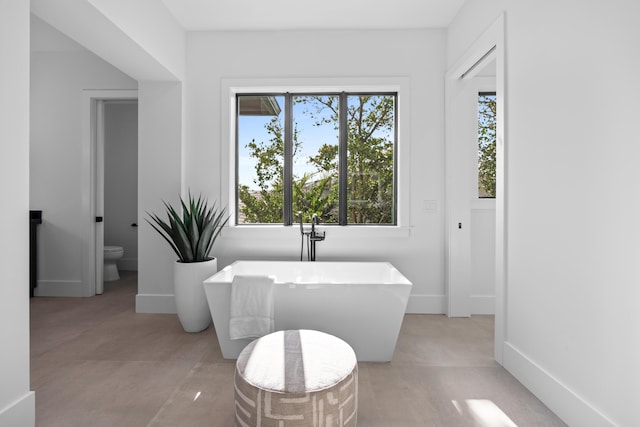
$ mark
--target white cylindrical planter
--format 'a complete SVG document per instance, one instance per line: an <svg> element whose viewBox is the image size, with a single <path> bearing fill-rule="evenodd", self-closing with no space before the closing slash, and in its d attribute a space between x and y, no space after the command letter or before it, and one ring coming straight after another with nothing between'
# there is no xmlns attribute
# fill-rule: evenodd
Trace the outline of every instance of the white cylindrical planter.
<svg viewBox="0 0 640 427"><path fill-rule="evenodd" d="M174 291L177 313L180 321L183 327L186 332L199 332L205 330L211 324L212 320L203 285L203 281L217 272L217 258L212 259L204 262L188 263L175 262L174 267Z"/></svg>

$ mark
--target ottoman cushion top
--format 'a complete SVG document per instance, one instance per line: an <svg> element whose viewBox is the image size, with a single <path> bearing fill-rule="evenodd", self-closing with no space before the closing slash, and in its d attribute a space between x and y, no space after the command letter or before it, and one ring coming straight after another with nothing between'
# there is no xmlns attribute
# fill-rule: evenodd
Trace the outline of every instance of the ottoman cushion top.
<svg viewBox="0 0 640 427"><path fill-rule="evenodd" d="M321 332L312 330L292 330L290 331L278 331L262 337L249 344L239 355L236 365L238 372L245 381L263 390L285 393L302 393L322 390L332 386L344 379L353 371L357 363L356 356L352 348L340 338Z"/></svg>

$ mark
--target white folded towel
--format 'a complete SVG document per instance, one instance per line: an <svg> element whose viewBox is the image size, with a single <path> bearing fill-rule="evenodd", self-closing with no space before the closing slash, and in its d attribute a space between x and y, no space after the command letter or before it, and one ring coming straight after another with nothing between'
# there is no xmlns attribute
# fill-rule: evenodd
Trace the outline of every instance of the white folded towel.
<svg viewBox="0 0 640 427"><path fill-rule="evenodd" d="M229 329L230 339L258 338L274 331L273 286L274 281L273 277L252 275L235 275L232 282Z"/></svg>

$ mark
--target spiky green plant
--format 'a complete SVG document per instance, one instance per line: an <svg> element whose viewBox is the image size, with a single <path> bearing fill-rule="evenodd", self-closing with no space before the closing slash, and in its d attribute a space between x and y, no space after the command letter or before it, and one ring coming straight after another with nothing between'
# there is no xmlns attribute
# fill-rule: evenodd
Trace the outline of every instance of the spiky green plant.
<svg viewBox="0 0 640 427"><path fill-rule="evenodd" d="M163 200L168 218L168 223L155 214L147 212L150 218L146 220L169 244L179 258L179 262L186 263L201 262L210 259L209 254L217 238L229 219L224 208L218 211L215 206L215 202L210 208L207 201L200 196L196 200L189 192L188 204L180 197L180 202L182 210L182 217L173 206Z"/></svg>

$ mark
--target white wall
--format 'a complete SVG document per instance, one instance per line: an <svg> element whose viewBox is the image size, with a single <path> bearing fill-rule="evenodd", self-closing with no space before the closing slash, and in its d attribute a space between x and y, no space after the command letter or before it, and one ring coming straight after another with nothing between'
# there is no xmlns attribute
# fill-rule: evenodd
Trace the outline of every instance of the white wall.
<svg viewBox="0 0 640 427"><path fill-rule="evenodd" d="M382 231L360 231L356 235L344 230L327 228L327 239L317 245L318 260L339 259L343 260L366 259L391 261L414 283L413 294L409 307L410 311L443 313L444 309L442 250L443 162L443 110L445 59L445 32L441 30L414 30L410 31L325 31L189 33L187 47L187 84L185 166L185 183L196 193L201 192L215 200L227 193L229 182L226 153L229 147L228 132L229 123L220 119L225 116L229 94L222 91L226 79L277 79L281 81L334 79L397 78L407 79L409 90L401 94L400 103L405 105L409 114L399 118L406 130L400 137L400 149L409 154L402 173L409 172L401 190L407 190L408 198L403 208L409 211L404 233L395 234ZM220 258L219 267L240 258L296 259L300 252L300 237L298 229L277 227L265 232L248 229L230 229L223 232L221 241L214 247L214 254ZM223 205L233 204L233 200L220 200Z"/></svg>
<svg viewBox="0 0 640 427"><path fill-rule="evenodd" d="M138 243L139 253L138 294L136 298L136 311L144 313L175 313L175 304L173 294L173 264L177 258L168 245L146 221L148 211L164 216L163 200L176 206L181 190L182 177L183 111L183 89L181 83L167 82L140 82L138 91L139 97L139 132L138 145L139 153L138 176L139 184L138 207L139 239Z"/></svg>
<svg viewBox="0 0 640 427"><path fill-rule="evenodd" d="M30 161L30 208L43 210L43 222L39 229L39 279L36 295L81 295L82 265L82 206L81 194L82 117L83 100L82 93L84 89L136 89L138 83L93 54L67 39L65 44L61 43L57 49L48 46L47 51L39 50L42 45L35 39L31 56ZM38 40L50 34L65 39L59 32L36 18L33 22L38 26Z"/></svg>
<svg viewBox="0 0 640 427"><path fill-rule="evenodd" d="M29 269L28 265L29 237L28 213L29 206L29 3L21 0L8 0L0 3L0 109L1 124L0 129L0 190L3 202L0 211L0 232L3 236L0 251L0 269L3 275L0 285L0 340L2 347L0 354L0 426L35 426L35 394L30 392L29 359Z"/></svg>
<svg viewBox="0 0 640 427"><path fill-rule="evenodd" d="M137 271L138 236L137 229L131 224L137 224L138 219L138 179L137 175L138 165L138 102L109 101L105 103L104 110L104 244L122 246L125 254L118 262L118 269Z"/></svg>
<svg viewBox="0 0 640 427"><path fill-rule="evenodd" d="M449 65L506 9L506 108L507 192L505 196L507 221L506 334L504 366L571 426L640 426L640 417L636 405L640 390L640 320L638 311L640 272L638 264L640 233L640 200L637 196L640 173L636 160L640 157L636 123L640 113L640 57L637 52L640 29L637 25L640 3L628 1L595 2L468 2L449 29L448 60Z"/></svg>

